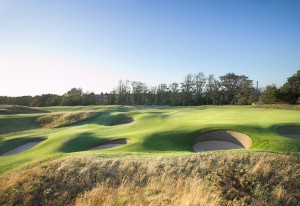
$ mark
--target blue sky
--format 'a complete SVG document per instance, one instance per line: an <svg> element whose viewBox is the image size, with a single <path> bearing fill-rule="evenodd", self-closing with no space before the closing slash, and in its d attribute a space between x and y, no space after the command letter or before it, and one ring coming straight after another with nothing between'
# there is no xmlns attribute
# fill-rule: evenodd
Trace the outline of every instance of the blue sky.
<svg viewBox="0 0 300 206"><path fill-rule="evenodd" d="M35 95L45 93L53 93L62 94L73 87L79 87L96 93L110 91L116 86L119 79L138 80L153 86L162 83L180 82L186 74L202 72L207 75L213 74L217 77L232 72L245 75L263 86L274 83L280 86L293 74L300 68L300 1L294 0L273 1L269 0L200 0L196 1L162 0L119 0L96 1L86 0L0 0L0 69L1 73L0 88L0 95Z"/></svg>

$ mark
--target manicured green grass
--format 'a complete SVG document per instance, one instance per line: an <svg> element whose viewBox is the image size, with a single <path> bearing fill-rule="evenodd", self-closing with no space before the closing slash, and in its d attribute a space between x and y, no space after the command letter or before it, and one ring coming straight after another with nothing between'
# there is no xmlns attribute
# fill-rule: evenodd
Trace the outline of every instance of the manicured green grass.
<svg viewBox="0 0 300 206"><path fill-rule="evenodd" d="M137 107L123 106L84 106L80 107L56 107L42 108L43 113L15 114L0 114L0 154L32 140L32 138L48 138L28 151L18 154L5 157L0 157L0 175L23 165L49 158L53 158L57 155L71 155L75 152L79 152L83 154L90 154L95 153L103 155L117 155L121 156L131 154L137 155L184 154L194 153L192 149L195 140L201 132L212 130L221 129L238 131L249 135L254 142L249 151L262 151L280 153L287 153L300 154L300 142L280 135L276 130L278 126L287 125L300 125L300 110L292 110L261 108L254 108L250 106L211 106L189 107L175 107L141 106ZM80 123L58 128L43 128L35 121L40 117L55 113L79 111L94 110L101 113L95 117ZM126 138L131 140L129 144L122 146L110 149L98 151L84 151L87 149L109 140L115 139ZM129 124L110 126L115 122L125 117L134 117L135 121Z"/></svg>

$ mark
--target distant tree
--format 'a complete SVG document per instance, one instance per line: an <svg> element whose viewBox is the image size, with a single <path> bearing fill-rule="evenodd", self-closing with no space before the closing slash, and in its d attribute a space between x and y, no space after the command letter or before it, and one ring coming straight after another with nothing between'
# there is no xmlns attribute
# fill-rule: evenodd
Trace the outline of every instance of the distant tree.
<svg viewBox="0 0 300 206"><path fill-rule="evenodd" d="M286 83L280 88L280 96L282 100L292 104L295 104L300 97L300 70L298 70L295 74L288 78Z"/></svg>
<svg viewBox="0 0 300 206"><path fill-rule="evenodd" d="M73 88L67 92L66 95L75 97L80 96L83 94L82 88Z"/></svg>
<svg viewBox="0 0 300 206"><path fill-rule="evenodd" d="M147 84L143 83L141 84L142 90L142 101L141 103L145 105L146 104L150 104L149 101L148 94L149 90L149 86L148 88Z"/></svg>
<svg viewBox="0 0 300 206"><path fill-rule="evenodd" d="M197 106L198 105L201 104L202 96L204 92L205 85L207 81L207 79L203 73L201 72L197 74L196 74L193 79L194 91L194 92L196 96L195 102Z"/></svg>
<svg viewBox="0 0 300 206"><path fill-rule="evenodd" d="M108 102L109 105L113 105L117 104L117 94L116 90L112 90L109 95Z"/></svg>
<svg viewBox="0 0 300 206"><path fill-rule="evenodd" d="M276 86L274 84L272 85L268 85L261 95L260 98L260 102L267 104L273 104L278 102L278 94L279 92Z"/></svg>
<svg viewBox="0 0 300 206"><path fill-rule="evenodd" d="M236 104L243 105L249 105L253 103L254 102L258 101L258 97L256 89L253 86L253 81L248 79L243 79L239 84L235 97L236 99Z"/></svg>
<svg viewBox="0 0 300 206"><path fill-rule="evenodd" d="M83 93L82 96L82 105L96 105L96 97L94 93L92 91L91 93L87 92L85 93Z"/></svg>
<svg viewBox="0 0 300 206"><path fill-rule="evenodd" d="M59 106L62 99L62 96L54 94L51 94L49 98L47 100L46 105L51 106Z"/></svg>
<svg viewBox="0 0 300 206"><path fill-rule="evenodd" d="M10 105L12 104L12 100L13 98L12 97L4 96L0 96L0 104L3 105L7 105L5 104Z"/></svg>
<svg viewBox="0 0 300 206"><path fill-rule="evenodd" d="M141 82L137 81L133 81L132 83L131 81L132 89L132 93L134 104L141 105L141 104L145 104L146 98L147 93L148 89L147 85Z"/></svg>
<svg viewBox="0 0 300 206"><path fill-rule="evenodd" d="M132 92L134 103L135 104L140 105L141 103L142 89L140 85L140 82L136 81L132 81L134 82L131 82L132 88Z"/></svg>
<svg viewBox="0 0 300 206"><path fill-rule="evenodd" d="M38 95L34 97L33 101L31 102L30 106L34 107L38 107L53 106L59 106L62 99L62 97L58 95L52 94L41 94L43 95Z"/></svg>
<svg viewBox="0 0 300 206"><path fill-rule="evenodd" d="M21 97L17 97L13 98L12 104L26 106L30 106L31 102L33 101L33 97L31 96L19 96Z"/></svg>
<svg viewBox="0 0 300 206"><path fill-rule="evenodd" d="M157 87L156 93L157 97L157 103L163 105L169 104L169 89L166 84L162 83L164 84L159 84Z"/></svg>
<svg viewBox="0 0 300 206"><path fill-rule="evenodd" d="M170 99L170 104L174 106L179 104L179 100L178 102L179 97L179 93L180 89L179 88L179 84L175 82L174 82L169 85Z"/></svg>
<svg viewBox="0 0 300 206"><path fill-rule="evenodd" d="M208 78L207 80L206 89L206 95L208 100L207 101L208 104L212 104L215 105L220 104L221 98L221 91L220 93L221 84L214 76L212 73Z"/></svg>
<svg viewBox="0 0 300 206"><path fill-rule="evenodd" d="M157 95L156 96L157 87L153 86L155 87L150 87L148 91L148 95L147 100L148 98L148 104L151 105L158 104Z"/></svg>
<svg viewBox="0 0 300 206"><path fill-rule="evenodd" d="M82 105L82 101L83 99L82 97L83 93L82 88L72 88L72 89L68 91L68 92L64 94L60 104L62 106L71 106Z"/></svg>
<svg viewBox="0 0 300 206"><path fill-rule="evenodd" d="M193 91L194 82L193 84L193 75L191 74L187 74L189 75L185 76L184 80L181 84L181 90L183 94L183 100L182 104L185 105L191 105L192 103L191 98L192 100L191 96Z"/></svg>
<svg viewBox="0 0 300 206"><path fill-rule="evenodd" d="M248 80L248 77L247 77L243 75L237 75L233 73L228 73L220 77L220 81L221 85L224 89L223 89L226 99L224 99L224 103L229 104L234 104L236 103L236 99L235 96L237 93L241 82Z"/></svg>
<svg viewBox="0 0 300 206"><path fill-rule="evenodd" d="M118 104L122 105L129 104L130 102L130 84L129 80L123 81L125 80L119 80L118 86L117 86L115 90L117 94L118 99L117 97Z"/></svg>

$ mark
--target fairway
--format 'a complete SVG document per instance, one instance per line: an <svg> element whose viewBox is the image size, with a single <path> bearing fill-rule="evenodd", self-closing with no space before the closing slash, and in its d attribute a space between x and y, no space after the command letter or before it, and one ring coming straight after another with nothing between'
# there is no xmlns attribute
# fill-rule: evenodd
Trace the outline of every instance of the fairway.
<svg viewBox="0 0 300 206"><path fill-rule="evenodd" d="M3 186L0 190L0 205L19 205L21 201L28 205L36 204L45 205L196 205L216 205L242 203L248 205L260 205L265 202L271 204L282 201L290 205L296 205L300 196L298 189L299 170L300 142L295 137L299 136L300 118L300 110L260 108L249 106L209 106L187 107L153 106L90 106L66 107L22 108L5 106L6 111L0 115L0 182ZM290 184L291 180L297 184Z"/></svg>
<svg viewBox="0 0 300 206"><path fill-rule="evenodd" d="M240 132L249 136L252 140L252 145L247 150L243 148L237 151L259 151L283 153L300 153L300 142L292 138L288 138L277 131L280 126L289 125L300 125L300 111L294 110L287 110L256 108L249 106L210 106L188 107L168 107L142 106L138 107L130 106L89 106L87 107L54 107L44 108L39 112L35 112L23 114L0 114L0 154L5 153L24 144L42 138L46 139L25 152L5 157L1 157L0 168L1 173L10 171L22 165L61 155L71 155L76 153L87 154L95 153L105 155L134 155L185 154L194 153L193 147L196 140L202 133L215 130L224 130ZM68 117L75 112L81 114L86 111L94 114L90 118L64 126L65 122L60 126L52 128L40 126L37 122L39 118L49 115L60 116L64 115ZM127 138L129 143L103 150L86 151L110 140Z"/></svg>

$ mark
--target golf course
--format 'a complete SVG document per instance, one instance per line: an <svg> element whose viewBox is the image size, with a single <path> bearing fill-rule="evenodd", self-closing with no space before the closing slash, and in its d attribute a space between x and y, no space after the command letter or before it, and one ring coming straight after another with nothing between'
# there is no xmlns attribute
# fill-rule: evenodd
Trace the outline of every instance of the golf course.
<svg viewBox="0 0 300 206"><path fill-rule="evenodd" d="M0 109L0 175L1 179L0 200L1 205L86 205L122 205L126 204L139 205L193 205L238 204L264 204L275 205L280 201L296 206L300 197L299 190L300 164L300 109L280 109L250 106L208 106L186 107L156 106L76 106L28 108L30 107L3 105ZM219 183L226 178L231 179L226 183ZM232 180L240 183L231 184Z"/></svg>

